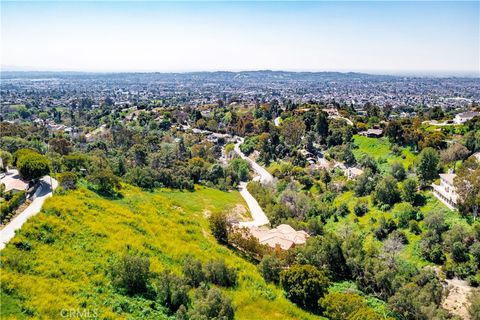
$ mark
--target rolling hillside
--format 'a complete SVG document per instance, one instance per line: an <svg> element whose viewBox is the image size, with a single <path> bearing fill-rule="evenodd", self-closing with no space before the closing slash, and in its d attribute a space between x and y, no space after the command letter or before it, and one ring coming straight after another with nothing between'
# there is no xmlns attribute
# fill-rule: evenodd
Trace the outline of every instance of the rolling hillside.
<svg viewBox="0 0 480 320"><path fill-rule="evenodd" d="M233 289L222 289L234 302L236 319L312 319L316 317L299 309L285 298L281 290L265 282L254 265L244 260L228 249L218 244L210 233L206 216L210 212L229 210L244 204L238 192L229 193L207 188L198 187L195 192L160 190L153 192L144 192L134 187L124 186L121 199L105 199L84 188L65 194L57 195L46 202L42 211L26 223L19 233L1 253L2 314L0 318L58 318L61 310L80 309L95 310L100 319L122 319L168 318L162 310L152 308L152 301L140 296L129 296L119 293L112 284L109 275L112 263L130 249L149 257L152 272L158 273L166 268L180 272L183 259L188 253L203 261L211 259L224 259L228 266L236 268L239 273L239 284Z"/></svg>

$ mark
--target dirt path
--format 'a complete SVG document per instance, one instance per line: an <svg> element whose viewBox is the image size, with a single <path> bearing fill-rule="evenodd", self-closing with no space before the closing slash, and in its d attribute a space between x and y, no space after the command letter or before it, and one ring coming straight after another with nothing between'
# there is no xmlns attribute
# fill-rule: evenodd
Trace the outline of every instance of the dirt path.
<svg viewBox="0 0 480 320"><path fill-rule="evenodd" d="M466 281L458 279L453 279L449 280L446 280L449 289L449 293L442 303L442 307L451 313L451 314L459 316L462 319L469 320L471 319L468 312L468 304L467 299L472 290Z"/></svg>

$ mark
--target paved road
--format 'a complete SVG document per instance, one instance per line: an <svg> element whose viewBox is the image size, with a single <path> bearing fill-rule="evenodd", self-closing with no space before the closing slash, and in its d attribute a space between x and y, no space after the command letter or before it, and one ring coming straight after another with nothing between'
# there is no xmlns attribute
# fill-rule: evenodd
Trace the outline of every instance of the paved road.
<svg viewBox="0 0 480 320"><path fill-rule="evenodd" d="M457 126L462 124L451 122L453 123L449 123L446 121L442 122L438 122L434 120L430 121L423 121L422 124L429 124L435 126Z"/></svg>
<svg viewBox="0 0 480 320"><path fill-rule="evenodd" d="M270 223L266 215L263 210L260 206L257 201L250 193L247 188L247 182L241 182L238 188L240 193L246 202L248 206L253 219L252 221L240 222L239 225L243 227L258 226L266 225ZM272 183L274 181L273 177L267 170L251 159L246 156L240 149L240 145L243 143L244 139L240 137L237 137L238 141L235 145L234 149L237 154L243 159L247 160L250 164L255 173L254 181L259 181L264 184Z"/></svg>
<svg viewBox="0 0 480 320"><path fill-rule="evenodd" d="M331 116L331 118L338 119L342 119L346 121L348 125L353 126L353 122L349 119L341 116Z"/></svg>
<svg viewBox="0 0 480 320"><path fill-rule="evenodd" d="M260 182L264 184L272 183L274 181L273 177L267 170L251 159L244 154L240 149L240 145L243 143L244 139L240 137L236 137L238 141L235 145L234 147L234 151L243 159L244 159L249 162L251 166L254 171L260 178Z"/></svg>
<svg viewBox="0 0 480 320"><path fill-rule="evenodd" d="M31 204L27 208L8 223L0 232L0 250L4 248L6 244L15 236L15 231L21 228L24 223L31 217L37 214L41 209L45 200L52 195L52 189L50 185L50 176L46 176L40 180L42 185L36 192L37 196ZM58 184L56 180L52 178L53 190L57 187Z"/></svg>
<svg viewBox="0 0 480 320"><path fill-rule="evenodd" d="M249 221L240 222L239 225L243 227L258 226L266 225L270 223L269 220L255 198L251 195L247 188L247 182L241 182L238 187L239 192L246 202L248 206L252 216L253 220Z"/></svg>
<svg viewBox="0 0 480 320"><path fill-rule="evenodd" d="M281 125L280 124L281 117L278 117L274 119L274 123L276 127L277 125L277 127Z"/></svg>
<svg viewBox="0 0 480 320"><path fill-rule="evenodd" d="M241 182L238 187L240 193L246 202L252 215L253 221L241 222L238 225L247 227L254 226L260 226L268 224L270 223L266 215L254 197L250 193L246 187L248 183L244 182ZM248 161L255 173L254 181L259 181L264 184L273 183L274 179L272 175L267 170L251 159L246 156L240 149L240 145L244 142L244 138L237 136L232 137L237 141L234 146L234 151L243 159ZM204 130L194 129L192 131L199 134L215 134L215 132ZM185 131L190 129L190 125L185 125L180 128ZM223 157L219 160L223 162L227 159L222 156Z"/></svg>

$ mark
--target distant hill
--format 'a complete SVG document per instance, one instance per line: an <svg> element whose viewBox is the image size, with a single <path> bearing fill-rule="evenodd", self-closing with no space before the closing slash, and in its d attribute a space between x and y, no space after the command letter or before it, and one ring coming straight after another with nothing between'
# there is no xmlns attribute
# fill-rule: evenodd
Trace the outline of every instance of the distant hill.
<svg viewBox="0 0 480 320"><path fill-rule="evenodd" d="M383 75L373 75L364 73L346 72L348 73L336 72L299 72L260 70L258 71L251 71L231 72L227 71L205 72L167 73L154 72L146 73L130 72L126 73L122 72L117 73L73 72L39 71L1 71L0 75L2 79L25 78L50 78L73 79L84 78L88 79L95 78L109 78L116 79L141 78L151 81L160 80L166 81L177 80L189 80L232 81L257 80L280 81L287 81L291 80L300 81L317 81L351 79L377 79L394 78L397 76Z"/></svg>

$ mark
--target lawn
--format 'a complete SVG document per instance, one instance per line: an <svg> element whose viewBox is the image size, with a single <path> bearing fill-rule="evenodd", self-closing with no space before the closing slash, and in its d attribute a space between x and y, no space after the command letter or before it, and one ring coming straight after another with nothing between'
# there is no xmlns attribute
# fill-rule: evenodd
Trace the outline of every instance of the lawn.
<svg viewBox="0 0 480 320"><path fill-rule="evenodd" d="M353 135L354 143L357 148L353 149L353 152L357 160L366 154L371 156L380 163L379 167L383 172L387 172L392 162L399 161L403 163L406 169L413 165L415 156L409 148L402 148L400 156L393 154L391 149L392 145L386 138L371 138L358 135Z"/></svg>
<svg viewBox="0 0 480 320"><path fill-rule="evenodd" d="M227 248L218 244L209 232L208 221L204 218L208 213L227 210L243 203L238 192L226 192L200 187L194 192L163 190L147 192L126 185L122 191L123 198L114 200L106 199L84 188L62 195L57 195L47 200L41 213L29 220L14 239L0 253L2 302L7 302L9 307L1 309L0 318L28 316L49 319L58 318L62 309L83 309L96 310L100 319L121 319L168 318L159 310L151 310L148 300L140 297L131 297L120 294L112 285L109 273L113 261L130 250L149 257L152 271L157 273L167 268L179 273L182 260L188 253L205 262L210 259L224 259L228 265L237 269L239 273L239 283L236 288L223 290L234 300L236 319L312 319L319 318L301 310L286 299L280 289L264 281L254 265L246 261Z"/></svg>

